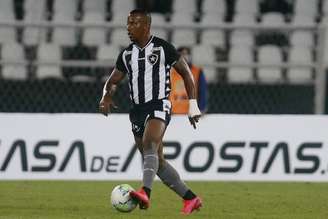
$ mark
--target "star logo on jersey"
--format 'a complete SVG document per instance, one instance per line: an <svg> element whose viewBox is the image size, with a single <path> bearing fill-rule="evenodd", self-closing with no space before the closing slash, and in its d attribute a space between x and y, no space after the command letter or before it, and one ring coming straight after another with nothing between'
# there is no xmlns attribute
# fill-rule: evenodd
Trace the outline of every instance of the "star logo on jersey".
<svg viewBox="0 0 328 219"><path fill-rule="evenodd" d="M141 128L141 127L138 126L134 124L132 124L132 128L135 132L139 132Z"/></svg>
<svg viewBox="0 0 328 219"><path fill-rule="evenodd" d="M158 61L158 55L154 54L151 54L147 56L147 59L150 64L153 65Z"/></svg>

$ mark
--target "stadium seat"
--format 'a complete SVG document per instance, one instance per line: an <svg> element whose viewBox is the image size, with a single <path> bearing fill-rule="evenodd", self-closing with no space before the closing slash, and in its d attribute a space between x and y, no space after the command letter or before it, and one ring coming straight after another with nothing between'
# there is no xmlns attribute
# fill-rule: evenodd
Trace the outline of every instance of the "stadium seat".
<svg viewBox="0 0 328 219"><path fill-rule="evenodd" d="M328 16L328 2L326 1L322 1L322 10L323 16Z"/></svg>
<svg viewBox="0 0 328 219"><path fill-rule="evenodd" d="M151 16L151 20L152 26L161 25L165 25L166 23L164 15L157 13L152 13Z"/></svg>
<svg viewBox="0 0 328 219"><path fill-rule="evenodd" d="M322 15L320 22L320 23L325 24L328 22L328 14L323 16Z"/></svg>
<svg viewBox="0 0 328 219"><path fill-rule="evenodd" d="M99 45L97 51L97 60L111 60L114 64L120 52L120 50L119 46L111 44L107 45Z"/></svg>
<svg viewBox="0 0 328 219"><path fill-rule="evenodd" d="M41 62L57 62L61 61L61 49L58 45L54 44L39 44L38 48L37 49L37 53L38 61ZM59 79L63 79L62 73L61 71L61 67L57 65L45 65L41 64L37 66L36 74L36 78L39 79L45 79L50 78Z"/></svg>
<svg viewBox="0 0 328 219"><path fill-rule="evenodd" d="M325 32L325 37L324 41L325 41L323 48L324 52L323 50L323 59L325 63L328 63L328 29L326 29Z"/></svg>
<svg viewBox="0 0 328 219"><path fill-rule="evenodd" d="M255 16L252 14L241 14L237 13L239 14L235 14L233 21L234 24L237 25L242 25L240 26L244 25L246 26L247 25L255 25Z"/></svg>
<svg viewBox="0 0 328 219"><path fill-rule="evenodd" d="M206 13L208 14L204 14L201 19L200 24L204 26L213 25L223 24L224 20L224 15L219 13Z"/></svg>
<svg viewBox="0 0 328 219"><path fill-rule="evenodd" d="M156 13L156 14L154 13L150 16L152 16L152 23L151 34L152 34L166 40L168 39L168 35L166 30L164 28L158 27L160 26L164 26L166 23L164 15Z"/></svg>
<svg viewBox="0 0 328 219"><path fill-rule="evenodd" d="M43 0L25 0L24 9L25 13L24 20L26 22L38 22L45 21L46 17L45 16L45 1ZM46 40L47 28L36 27L32 27L26 26L25 28L24 26L23 39L23 43L26 45L37 45L38 43L45 42Z"/></svg>
<svg viewBox="0 0 328 219"><path fill-rule="evenodd" d="M167 30L165 30L161 28L152 28L151 30L151 34L160 38L165 39L163 40L168 40L168 35L166 31Z"/></svg>
<svg viewBox="0 0 328 219"><path fill-rule="evenodd" d="M7 60L11 61L16 60L20 61L25 59L24 53L24 49L22 45L17 43L12 42L10 43L4 43L1 47L1 58L7 61Z"/></svg>
<svg viewBox="0 0 328 219"><path fill-rule="evenodd" d="M118 12L127 16L128 13L136 7L135 1L129 0L113 0L112 3L111 10L113 13L117 13Z"/></svg>
<svg viewBox="0 0 328 219"><path fill-rule="evenodd" d="M181 13L177 12L179 13L174 13L171 17L171 19L170 24L175 25L181 25L185 26L192 25L194 24L193 19L193 14L191 13Z"/></svg>
<svg viewBox="0 0 328 219"><path fill-rule="evenodd" d="M284 17L285 16L281 13L275 12L268 12L270 13L266 13L261 16L261 25L266 26L281 26L285 24Z"/></svg>
<svg viewBox="0 0 328 219"><path fill-rule="evenodd" d="M0 27L0 43L12 42L16 42L16 28L14 27L9 26L3 27L4 26ZM7 9L8 11L5 10L5 8L1 8L0 10L0 21L5 22L14 22L15 20L14 16L13 11L12 9ZM3 1L0 5L2 7L1 5L7 5L6 7L10 7L7 4L4 4ZM6 2L5 0L4 2Z"/></svg>
<svg viewBox="0 0 328 219"><path fill-rule="evenodd" d="M290 38L290 45L293 46L297 47L298 46L306 46L310 48L311 48L315 45L314 43L314 39L313 34L311 31L299 30L295 30L295 31L291 33Z"/></svg>
<svg viewBox="0 0 328 219"><path fill-rule="evenodd" d="M296 14L292 19L292 24L294 25L298 25L298 26L302 25L307 26L312 26L316 25L315 18L313 16L309 15L300 15Z"/></svg>
<svg viewBox="0 0 328 219"><path fill-rule="evenodd" d="M212 64L217 61L216 60L215 48L213 46L209 45L199 44L201 45L193 46L192 49L192 59L194 63L199 64Z"/></svg>
<svg viewBox="0 0 328 219"><path fill-rule="evenodd" d="M313 17L313 18L317 15L318 11L318 6L319 0L294 0L294 14L299 15L309 15Z"/></svg>
<svg viewBox="0 0 328 219"><path fill-rule="evenodd" d="M172 43L176 46L192 46L196 44L196 35L194 31L195 30L187 29L176 29L172 34Z"/></svg>
<svg viewBox="0 0 328 219"><path fill-rule="evenodd" d="M284 16L282 13L276 12L270 12L262 15L260 25L264 27L273 27L278 29L266 30L268 29L266 29L260 32L257 36L257 42L261 45L269 44L273 44L282 46L286 46L287 43L288 45L288 39L287 35L285 31L279 30L279 26L280 27L285 25Z"/></svg>
<svg viewBox="0 0 328 219"><path fill-rule="evenodd" d="M113 12L113 16L111 20L110 21L111 24L123 26L124 25L126 25L127 21L127 14L125 14L117 12Z"/></svg>
<svg viewBox="0 0 328 219"><path fill-rule="evenodd" d="M97 13L105 17L106 9L106 0L88 0L84 0L83 3L83 12L86 13Z"/></svg>
<svg viewBox="0 0 328 219"><path fill-rule="evenodd" d="M1 54L2 60L4 61L11 62L9 61L16 62L23 61L25 60L24 49L20 44L12 42L13 43L6 43L2 45ZM25 65L9 64L4 64L2 67L2 75L4 79L25 80L29 77L28 76L27 69Z"/></svg>
<svg viewBox="0 0 328 219"><path fill-rule="evenodd" d="M127 30L125 29L114 29L111 34L111 40L110 40L112 44L121 46L125 47L129 45L131 42L129 38L128 39Z"/></svg>
<svg viewBox="0 0 328 219"><path fill-rule="evenodd" d="M196 1L194 0L174 0L173 3L173 8L175 12L180 13L187 14L185 13L191 14L196 12Z"/></svg>
<svg viewBox="0 0 328 219"><path fill-rule="evenodd" d="M255 41L254 37L253 32L246 30L235 30L231 32L230 43L233 46L242 45L252 47L250 46L254 46L255 42L253 41Z"/></svg>
<svg viewBox="0 0 328 219"><path fill-rule="evenodd" d="M69 0L71 1L63 0L54 0L54 16L56 16L56 14L61 14L59 15L63 16L70 21L76 20L77 13L78 3L79 0ZM97 2L101 0L96 0L98 1L84 1L87 2Z"/></svg>
<svg viewBox="0 0 328 219"><path fill-rule="evenodd" d="M252 64L253 62L253 55L252 48L248 46L237 45L230 48L229 55L229 62L233 64ZM245 83L254 81L253 76L253 71L251 67L239 67L233 66L228 68L228 78L229 82L234 83Z"/></svg>
<svg viewBox="0 0 328 219"><path fill-rule="evenodd" d="M264 46L260 46L258 49L258 63L260 64L277 65L282 64L283 59L281 51L279 47L272 45L266 45ZM261 82L268 83L276 83L281 81L282 79L282 75L281 68L279 67L259 67L258 70L258 78Z"/></svg>
<svg viewBox="0 0 328 219"><path fill-rule="evenodd" d="M106 41L107 33L106 28L90 27L86 26L83 32L82 43L89 46L101 45L107 42ZM98 25L105 24L105 21L103 15L99 13L92 12L88 12L84 15L83 20L83 24L87 25L90 24Z"/></svg>
<svg viewBox="0 0 328 219"><path fill-rule="evenodd" d="M225 37L224 31L222 30L215 30L211 29L213 30L206 30L202 31L201 36L201 43L204 45L210 45L222 48L226 48Z"/></svg>
<svg viewBox="0 0 328 219"><path fill-rule="evenodd" d="M235 4L236 4L235 9L235 13L236 15L241 14L247 14L253 16L258 14L259 10L258 0L237 0Z"/></svg>
<svg viewBox="0 0 328 219"><path fill-rule="evenodd" d="M32 18L30 20L34 19L34 21L38 21L45 20L46 16L45 17L46 9L46 1L42 0L25 0L24 3L24 10L25 14L24 19L28 18Z"/></svg>
<svg viewBox="0 0 328 219"><path fill-rule="evenodd" d="M193 62L197 65L201 64L206 66L201 66L208 81L213 83L217 82L218 76L217 70L215 67L207 66L205 65L210 64L216 63L216 59L215 50L213 46L200 44L200 45L192 47L191 53Z"/></svg>
<svg viewBox="0 0 328 219"><path fill-rule="evenodd" d="M203 9L204 14L221 14L223 16L225 15L227 10L225 2L225 0L207 0L203 1L203 6L202 11Z"/></svg>
<svg viewBox="0 0 328 219"><path fill-rule="evenodd" d="M253 74L253 70L251 68L231 67L228 70L228 79L229 83L238 83L236 84L243 83L250 83L254 82Z"/></svg>
<svg viewBox="0 0 328 219"><path fill-rule="evenodd" d="M97 57L96 57L98 61L105 61L110 65L114 66L117 58L120 52L120 47L116 45L110 44L106 44L108 45L102 45L98 46L97 53ZM108 69L110 68L104 67L100 68L103 70L104 74L102 78L100 78L104 81L106 81L108 77Z"/></svg>
<svg viewBox="0 0 328 219"><path fill-rule="evenodd" d="M292 64L312 64L313 62L312 56L312 52L308 47L304 47L298 46L299 47L294 47L290 48L289 53L289 62ZM313 80L312 75L312 68L310 67L306 68L296 67L288 68L287 75L291 83L303 83L310 82Z"/></svg>
<svg viewBox="0 0 328 219"><path fill-rule="evenodd" d="M76 44L77 42L77 31L75 27L54 27L52 33L52 42L59 45L71 46ZM64 16L61 16L61 14L57 13L52 22L56 23L60 23L65 24L65 23L70 24L74 21L69 22Z"/></svg>
<svg viewBox="0 0 328 219"><path fill-rule="evenodd" d="M1 0L0 3L0 14L4 16L2 17L7 17L14 18L14 12L13 14L14 10L14 1L12 0Z"/></svg>
<svg viewBox="0 0 328 219"><path fill-rule="evenodd" d="M324 54L323 59L325 63L328 63L328 47L327 44L324 48Z"/></svg>
<svg viewBox="0 0 328 219"><path fill-rule="evenodd" d="M218 81L218 73L216 68L212 67L209 67L206 66L202 67L204 74L206 78L207 82L212 83L217 83Z"/></svg>
<svg viewBox="0 0 328 219"><path fill-rule="evenodd" d="M76 21L77 9L77 0L68 1L62 0L56 0L55 3L54 8L55 12L52 20L54 23L58 23L69 24L73 23ZM69 46L75 45L77 43L76 34L77 36L76 28L72 27L54 27L52 33L52 42L55 44Z"/></svg>

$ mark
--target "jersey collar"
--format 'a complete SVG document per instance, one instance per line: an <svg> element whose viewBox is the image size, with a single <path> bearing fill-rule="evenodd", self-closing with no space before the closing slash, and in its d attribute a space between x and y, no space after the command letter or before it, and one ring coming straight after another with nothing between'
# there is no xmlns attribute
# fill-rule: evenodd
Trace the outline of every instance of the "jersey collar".
<svg viewBox="0 0 328 219"><path fill-rule="evenodd" d="M142 50L146 48L151 42L153 38L153 36L152 34L148 41L146 45L142 48L141 48L136 44L134 43L135 46L140 50Z"/></svg>

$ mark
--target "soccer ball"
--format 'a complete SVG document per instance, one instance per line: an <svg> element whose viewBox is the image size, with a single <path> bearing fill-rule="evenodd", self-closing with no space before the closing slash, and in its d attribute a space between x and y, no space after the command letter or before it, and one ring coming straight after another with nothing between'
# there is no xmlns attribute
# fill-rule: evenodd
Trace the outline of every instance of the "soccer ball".
<svg viewBox="0 0 328 219"><path fill-rule="evenodd" d="M117 185L112 191L111 196L111 203L113 207L117 210L121 212L130 212L137 207L137 202L130 197L130 191L134 191L133 187L127 184L119 184L121 185Z"/></svg>

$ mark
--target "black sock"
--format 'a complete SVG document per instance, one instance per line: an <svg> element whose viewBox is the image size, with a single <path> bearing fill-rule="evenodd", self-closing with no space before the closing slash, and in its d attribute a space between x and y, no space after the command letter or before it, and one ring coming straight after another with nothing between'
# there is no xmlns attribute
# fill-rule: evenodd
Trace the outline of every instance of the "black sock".
<svg viewBox="0 0 328 219"><path fill-rule="evenodd" d="M190 190L189 189L183 197L184 200L190 200L196 197L196 195Z"/></svg>
<svg viewBox="0 0 328 219"><path fill-rule="evenodd" d="M152 190L146 187L143 187L143 189L146 193L148 197L149 199L150 197L151 191Z"/></svg>

